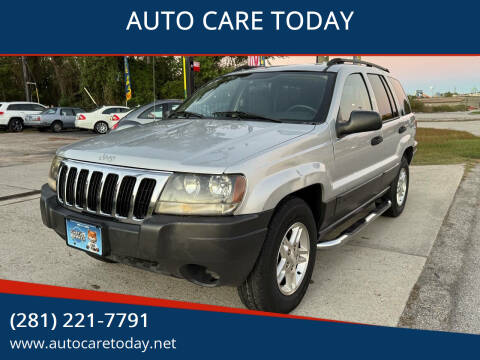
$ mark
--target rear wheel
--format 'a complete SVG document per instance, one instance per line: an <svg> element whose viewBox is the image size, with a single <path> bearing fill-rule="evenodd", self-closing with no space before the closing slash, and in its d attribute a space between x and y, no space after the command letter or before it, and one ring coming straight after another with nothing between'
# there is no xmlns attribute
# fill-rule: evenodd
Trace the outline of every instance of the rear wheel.
<svg viewBox="0 0 480 360"><path fill-rule="evenodd" d="M103 122L104 121L100 121L96 123L94 127L95 132L96 132L99 134L106 134L108 131L108 127L107 123Z"/></svg>
<svg viewBox="0 0 480 360"><path fill-rule="evenodd" d="M54 121L51 126L51 130L56 133L60 132L63 128L63 125L61 121Z"/></svg>
<svg viewBox="0 0 480 360"><path fill-rule="evenodd" d="M293 310L300 302L304 296L308 287L314 267L316 252L316 227L313 215L308 205L300 198L291 198L283 203L272 218L264 244L256 264L248 278L238 289L239 296L246 307L250 309L282 313L287 313Z"/></svg>
<svg viewBox="0 0 480 360"><path fill-rule="evenodd" d="M14 118L10 120L8 126L8 130L11 132L19 132L23 131L23 123L22 119L18 118Z"/></svg>
<svg viewBox="0 0 480 360"><path fill-rule="evenodd" d="M392 183L389 191L384 198L386 200L390 200L392 204L390 208L383 214L391 217L396 217L400 215L403 211L407 200L409 185L409 166L408 161L404 156L401 162L399 171L396 177Z"/></svg>

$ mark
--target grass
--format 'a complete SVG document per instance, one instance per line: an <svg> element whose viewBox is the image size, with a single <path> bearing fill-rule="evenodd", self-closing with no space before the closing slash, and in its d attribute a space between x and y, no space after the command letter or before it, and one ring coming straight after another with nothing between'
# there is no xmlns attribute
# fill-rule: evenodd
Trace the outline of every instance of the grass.
<svg viewBox="0 0 480 360"><path fill-rule="evenodd" d="M478 111L473 111L468 114L472 115L480 115L480 111L476 110Z"/></svg>
<svg viewBox="0 0 480 360"><path fill-rule="evenodd" d="M417 128L416 140L418 141L418 148L412 164L417 165L452 164L465 163L468 169L476 163L480 163L480 138L468 132L442 129Z"/></svg>

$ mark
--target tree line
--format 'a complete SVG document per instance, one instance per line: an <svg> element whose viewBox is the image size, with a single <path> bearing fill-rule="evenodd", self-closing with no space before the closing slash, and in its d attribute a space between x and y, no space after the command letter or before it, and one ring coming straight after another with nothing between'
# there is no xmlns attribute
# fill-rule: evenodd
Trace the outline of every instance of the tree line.
<svg viewBox="0 0 480 360"><path fill-rule="evenodd" d="M96 107L84 90L86 87L98 105L120 105L125 103L124 61L122 56L26 56L27 80L37 84L40 103L49 106L73 106L90 109ZM156 99L184 97L183 76L183 64L182 57L164 56L128 56L132 92L132 97L128 102L129 107L148 103ZM24 79L21 58L13 56L0 57L0 101L25 101ZM204 57L195 57L195 61L201 61L201 71L195 74L195 84L197 88L213 78L230 71L239 65L246 64L246 57L208 56ZM35 88L31 86L32 100L36 101Z"/></svg>

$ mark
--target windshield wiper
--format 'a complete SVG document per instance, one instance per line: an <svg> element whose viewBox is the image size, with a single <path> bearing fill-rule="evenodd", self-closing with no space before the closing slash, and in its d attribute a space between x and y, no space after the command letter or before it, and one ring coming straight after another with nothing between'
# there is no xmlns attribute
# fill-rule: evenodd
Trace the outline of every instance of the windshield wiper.
<svg viewBox="0 0 480 360"><path fill-rule="evenodd" d="M222 116L234 118L247 119L276 122L281 123L282 123L282 121L277 119L270 118L260 115L252 113L240 111L221 111L219 112L214 112L213 115L216 116Z"/></svg>
<svg viewBox="0 0 480 360"><path fill-rule="evenodd" d="M169 118L173 118L176 116L174 115L181 116L188 118L193 117L199 118L203 118L205 117L201 114L193 112L187 111L176 111L178 112L174 112L167 117Z"/></svg>

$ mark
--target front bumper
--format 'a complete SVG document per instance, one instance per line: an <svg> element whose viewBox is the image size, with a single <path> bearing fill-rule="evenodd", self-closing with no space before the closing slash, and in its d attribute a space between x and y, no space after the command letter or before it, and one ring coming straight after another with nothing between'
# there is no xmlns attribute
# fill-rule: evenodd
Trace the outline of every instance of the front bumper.
<svg viewBox="0 0 480 360"><path fill-rule="evenodd" d="M40 203L43 224L53 229L66 241L66 218L100 226L102 230L104 257L148 270L184 278L195 283L206 286L229 285L239 285L245 280L252 269L263 245L272 211L256 214L211 217L197 216L155 215L138 224L121 223L110 218L75 212L61 206L57 201L56 194L45 184L42 188Z"/></svg>

